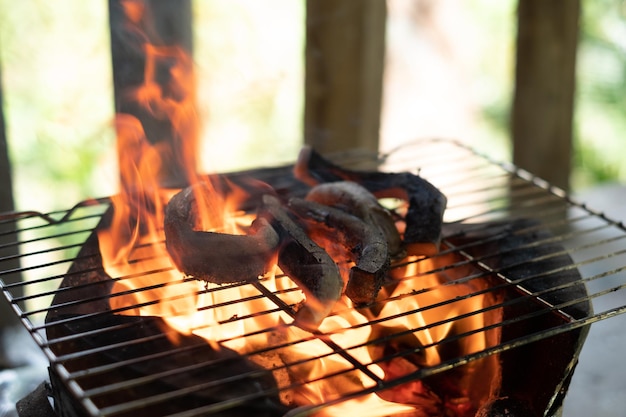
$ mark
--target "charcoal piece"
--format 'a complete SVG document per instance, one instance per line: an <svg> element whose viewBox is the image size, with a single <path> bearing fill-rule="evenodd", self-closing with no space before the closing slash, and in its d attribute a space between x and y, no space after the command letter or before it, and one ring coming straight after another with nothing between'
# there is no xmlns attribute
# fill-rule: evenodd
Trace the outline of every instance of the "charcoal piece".
<svg viewBox="0 0 626 417"><path fill-rule="evenodd" d="M19 417L56 417L55 413L50 404L48 397L52 395L50 388L46 382L42 382L39 386L28 395L20 400L16 404L16 410Z"/></svg>
<svg viewBox="0 0 626 417"><path fill-rule="evenodd" d="M511 397L502 397L490 401L482 407L480 409L476 415L476 417L538 417L538 415L524 402Z"/></svg>
<svg viewBox="0 0 626 417"><path fill-rule="evenodd" d="M89 236L74 259L55 294L45 320L47 324L55 321L57 317L64 315L92 314L96 312L110 311L109 298L114 282L104 269L98 238L97 231L109 227L113 216L113 210L112 205L103 215L97 227ZM46 328L49 338L54 336L49 333L54 333L54 326Z"/></svg>
<svg viewBox="0 0 626 417"><path fill-rule="evenodd" d="M198 336L180 334L168 326L161 318L148 316L126 316L106 314L93 317L70 316L56 317L64 323L57 325L56 335L67 334L66 338L51 340L51 349L59 356L67 355L74 356L62 362L70 372L88 369L94 370L76 378L84 389L108 387L122 384L120 388L92 395L91 399L100 408L146 399L142 412L146 415L166 415L190 409L215 407L215 416L280 416L288 410L279 400L277 386L271 372L260 367L234 351L222 346L216 349ZM151 397L174 392L178 390L186 392L167 401L150 402ZM133 411L121 413L133 417ZM136 379L138 384L131 383Z"/></svg>
<svg viewBox="0 0 626 417"><path fill-rule="evenodd" d="M482 264L498 272L513 284L506 285L507 301L524 301L507 303L502 321L513 320L502 328L501 339L502 343L520 338L524 339L535 333L560 327L573 319L579 319L592 315L592 307L579 272L561 245L553 240L551 231L536 220L521 218L483 224L445 224L444 239L472 256L478 258ZM501 397L515 397L526 404L538 413L552 415L561 405L578 360L579 354L589 330L589 325L556 335L500 353L502 368ZM555 312L550 307L567 304ZM542 294L539 298L527 294ZM517 319L525 316L529 318L522 320Z"/></svg>
<svg viewBox="0 0 626 417"><path fill-rule="evenodd" d="M166 415L198 407L218 407L216 416L243 416L256 415L270 417L283 415L287 410L278 397L276 384L271 373L257 366L246 358L227 348L213 349L206 340L196 336L180 334L168 326L161 318L148 316L126 316L113 314L108 303L114 280L103 270L97 235L97 229L108 227L112 214L111 209L103 215L100 223L84 243L56 293L45 320L47 338L51 351L59 358L58 362L70 372L85 372L77 381L83 389L97 388L144 378L145 382L91 397L100 409L130 401L136 401L181 389L190 391L173 401L159 402L141 409L145 415ZM56 409L58 416L77 416L88 415L57 374L54 367L50 367L51 380L56 399L55 406L71 410ZM135 417L137 410L115 415ZM240 398L245 395L249 396L245 401Z"/></svg>

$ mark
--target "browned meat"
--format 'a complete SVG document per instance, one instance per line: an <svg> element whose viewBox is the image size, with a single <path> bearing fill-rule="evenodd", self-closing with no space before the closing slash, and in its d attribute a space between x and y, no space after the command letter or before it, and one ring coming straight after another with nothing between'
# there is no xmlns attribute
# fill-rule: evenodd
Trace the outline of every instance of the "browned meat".
<svg viewBox="0 0 626 417"><path fill-rule="evenodd" d="M263 197L264 209L268 220L280 235L281 243L278 258L278 264L283 271L300 286L306 297L306 301L297 312L295 318L295 324L307 330L315 330L332 309L341 296L343 284L338 267L328 253L314 242L306 233L289 215L279 200L273 196L267 195Z"/></svg>
<svg viewBox="0 0 626 417"><path fill-rule="evenodd" d="M195 206L194 187L204 186L200 184L182 190L172 198L166 207L164 225L166 240L166 247L177 269L186 274L210 282L220 284L255 280L269 270L273 262L279 242L279 236L266 220L261 218L254 221L246 235L237 235L193 230Z"/></svg>
<svg viewBox="0 0 626 417"><path fill-rule="evenodd" d="M448 200L437 188L420 176L408 172L394 173L370 171L357 171L345 169L332 163L309 147L304 147L294 167L294 174L296 178L312 186L322 183L340 181L353 181L363 186L378 198L398 198L408 202L408 210L405 217L406 224L403 239L408 254L423 255L430 255L438 252L444 211Z"/></svg>
<svg viewBox="0 0 626 417"><path fill-rule="evenodd" d="M385 238L387 243L389 254L394 257L403 255L403 250L401 237L396 227L395 222L389 210L380 205L377 198L364 187L352 181L339 181L335 182L320 184L313 187L305 198L310 201L314 201L332 207L336 207L361 219L370 226L379 230Z"/></svg>
<svg viewBox="0 0 626 417"><path fill-rule="evenodd" d="M345 294L357 305L370 303L374 301L385 280L390 263L388 248L386 238L379 229L370 225L359 218L342 210L315 202L296 198L292 198L289 203L290 208L305 220L316 223L310 229L319 233L308 233L319 237L320 228L324 228L321 238L329 247L334 242L338 242L343 249L343 259L352 260L356 265L351 268Z"/></svg>

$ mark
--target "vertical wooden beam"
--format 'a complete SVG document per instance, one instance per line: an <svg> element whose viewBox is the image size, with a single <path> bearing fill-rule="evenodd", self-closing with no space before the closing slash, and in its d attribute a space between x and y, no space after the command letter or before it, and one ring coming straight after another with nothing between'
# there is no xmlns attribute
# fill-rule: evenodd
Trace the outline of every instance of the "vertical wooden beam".
<svg viewBox="0 0 626 417"><path fill-rule="evenodd" d="M568 189L571 168L576 55L578 40L578 26L580 11L580 0L519 0L515 90L512 112L513 161L516 165L533 173L564 189Z"/></svg>
<svg viewBox="0 0 626 417"><path fill-rule="evenodd" d="M167 54L159 55L154 67L154 80L162 91L161 96L173 100L182 100L181 93L186 94L172 78L171 70L180 56L175 55L177 47L191 59L193 47L192 14L192 0L109 0L109 11L115 106L116 113L130 115L140 122L148 141L159 149L162 162L160 169L160 180L162 185L180 184L186 177L185 172L195 167L182 166L196 161L186 161L182 154L181 138L177 137L176 130L169 115L147 108L128 94L144 84L144 75L147 63L146 44L161 48L173 47Z"/></svg>
<svg viewBox="0 0 626 417"><path fill-rule="evenodd" d="M15 209L13 196L12 175L5 125L3 107L2 73L0 68L0 213L11 212ZM11 226L0 223L0 258L9 257L14 256L18 254L18 248L9 244L17 240L11 229ZM7 326L18 324L18 319L5 299L4 296L0 295L0 329ZM4 269L8 270L13 269L19 269L19 259L15 258L11 261L4 261L2 264ZM19 274L12 274L3 276L3 281L7 284L19 282L21 278Z"/></svg>
<svg viewBox="0 0 626 417"><path fill-rule="evenodd" d="M305 142L323 153L357 148L378 151L384 62L386 17L386 2L381 0L307 0L306 9L305 83L304 130Z"/></svg>
<svg viewBox="0 0 626 417"><path fill-rule="evenodd" d="M8 144L7 142L5 125L3 107L4 99L1 78L2 73L0 67L0 185L0 212L9 212L14 210L14 204L12 188L12 174L9 156Z"/></svg>

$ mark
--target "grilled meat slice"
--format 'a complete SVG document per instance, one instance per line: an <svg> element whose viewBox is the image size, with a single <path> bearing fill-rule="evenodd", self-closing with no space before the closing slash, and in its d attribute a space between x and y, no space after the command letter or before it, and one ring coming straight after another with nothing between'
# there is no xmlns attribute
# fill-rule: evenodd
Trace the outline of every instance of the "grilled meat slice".
<svg viewBox="0 0 626 417"><path fill-rule="evenodd" d="M306 296L306 300L297 312L295 318L295 324L306 330L315 330L332 309L341 296L343 284L338 267L326 251L315 243L306 233L289 215L278 198L266 194L263 198L263 211L271 225L278 231L281 242L278 257L278 265L291 279L298 284Z"/></svg>
<svg viewBox="0 0 626 417"><path fill-rule="evenodd" d="M196 202L194 187L204 186L199 184L184 189L171 198L166 208L164 224L166 240L166 247L177 269L186 274L212 283L221 284L255 280L269 270L274 263L275 256L280 237L267 221L261 218L255 220L246 235L238 235L194 230L194 206Z"/></svg>
<svg viewBox="0 0 626 417"><path fill-rule="evenodd" d="M339 209L311 201L295 198L289 200L289 207L305 220L315 224L309 228L309 234L314 238L321 234L320 240L324 242L336 242L340 245L341 258L352 260L356 264L350 270L345 293L356 305L368 304L374 301L384 282L390 264L390 260L387 243L384 234L377 228L372 226L355 216Z"/></svg>
<svg viewBox="0 0 626 417"><path fill-rule="evenodd" d="M322 183L340 181L352 181L361 185L378 198L397 198L408 202L408 210L405 217L406 226L403 236L403 241L408 254L413 255L432 255L439 250L443 217L447 202L446 198L436 187L420 176L409 172L394 173L373 171L358 171L346 169L338 166L326 159L309 147L303 147L294 167L294 174L296 178L312 186Z"/></svg>

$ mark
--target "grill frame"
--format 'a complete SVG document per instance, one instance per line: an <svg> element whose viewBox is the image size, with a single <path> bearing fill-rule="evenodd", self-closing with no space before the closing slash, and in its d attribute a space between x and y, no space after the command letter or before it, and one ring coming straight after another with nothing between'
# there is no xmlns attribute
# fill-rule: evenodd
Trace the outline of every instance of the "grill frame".
<svg viewBox="0 0 626 417"><path fill-rule="evenodd" d="M542 219L544 226L557 232L553 237L543 238L540 243L555 243L564 247L563 254L573 257L590 249L594 250L626 237L624 225L590 209L585 205L574 201L566 193L525 171L510 164L496 162L457 142L438 140L416 142L386 155L373 157L366 154L352 153L336 156L343 166L370 169L377 166L382 170L404 170L406 160L410 160L409 170L420 169L420 174L443 190L450 200L445 220L452 224L463 223L481 224L520 217ZM33 224L19 227L21 236L52 229L60 230L48 238L29 237L16 239L15 243L6 246L19 246L22 254L17 256L24 266L16 270L2 270L0 276L2 291L23 323L50 361L53 378L58 379L80 403L89 415L108 415L109 410L101 410L91 401L89 391L81 388L64 364L50 346L45 336L46 324L42 324L42 317L49 309L28 307L34 300L50 298L59 292L58 285L66 276L67 266L76 261L76 255L106 211L109 200L105 198L81 203L69 210L46 214L34 212L5 214L0 219L9 228L15 224ZM409 381L420 380L479 359L522 347L538 341L579 330L584 334L591 323L626 312L626 306L617 305L602 311L570 319L568 323L497 346L419 371L385 386L387 388ZM625 266L583 276L574 284L589 283L607 278L624 279ZM579 271L590 264L598 264L609 258L623 259L625 250L602 254L573 263L572 267ZM41 276L10 284L4 284L6 276L61 268L58 273L45 272ZM606 296L623 289L626 285L619 283L589 294L589 300ZM497 181L497 192L487 184L468 185L467 173L478 172L477 180ZM47 249L25 249L22 247L36 247L49 239L60 239L70 241ZM599 240L585 237L607 229L612 231L611 237ZM52 283L51 289L30 291L28 286L37 286L44 282ZM285 175L285 167L261 171L270 175ZM380 386L354 393L354 397L379 390ZM62 229L69 224L83 225L76 230L66 231ZM479 263L483 261L466 252L468 262ZM555 396L549 408L558 407L561 398ZM33 258L56 257L56 261L39 260L34 265ZM323 405L327 406L349 400L348 396ZM14 255L0 258L0 265L14 259ZM535 206L539 201L545 210L540 213ZM454 150L459 156L452 156L444 150ZM592 224L583 228L578 226L578 222ZM421 163L412 158L417 151ZM483 262L480 266L487 269L493 269ZM25 290L25 295L17 296L19 290ZM448 164L455 162L453 173ZM316 411L313 407L301 413ZM478 208L466 211L474 205Z"/></svg>

